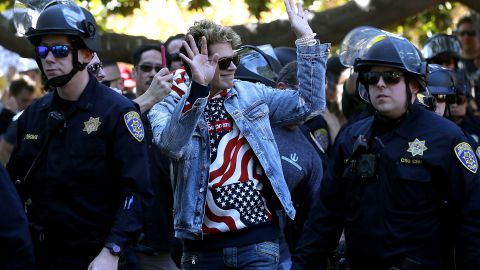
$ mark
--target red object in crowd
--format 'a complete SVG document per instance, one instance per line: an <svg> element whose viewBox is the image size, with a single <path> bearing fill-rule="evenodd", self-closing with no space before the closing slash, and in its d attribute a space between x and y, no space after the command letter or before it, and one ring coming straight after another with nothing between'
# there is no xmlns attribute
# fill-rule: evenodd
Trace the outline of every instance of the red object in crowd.
<svg viewBox="0 0 480 270"><path fill-rule="evenodd" d="M120 67L121 77L124 82L124 86L125 90L131 90L136 87L136 82L133 78L131 69L127 66L122 66Z"/></svg>

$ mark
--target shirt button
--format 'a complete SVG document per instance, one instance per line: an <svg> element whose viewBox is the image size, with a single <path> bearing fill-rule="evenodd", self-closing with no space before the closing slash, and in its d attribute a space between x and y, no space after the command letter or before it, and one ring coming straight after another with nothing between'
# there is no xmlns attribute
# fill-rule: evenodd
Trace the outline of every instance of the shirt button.
<svg viewBox="0 0 480 270"><path fill-rule="evenodd" d="M203 186L202 189L201 187L199 191L201 194L204 190Z"/></svg>

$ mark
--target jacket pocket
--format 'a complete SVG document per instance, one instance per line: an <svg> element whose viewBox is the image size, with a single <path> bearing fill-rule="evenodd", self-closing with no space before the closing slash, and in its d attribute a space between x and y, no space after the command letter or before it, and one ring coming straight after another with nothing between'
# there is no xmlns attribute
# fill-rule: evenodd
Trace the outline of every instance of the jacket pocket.
<svg viewBox="0 0 480 270"><path fill-rule="evenodd" d="M255 102L243 112L244 117L249 123L254 130L252 130L253 133L260 135L259 137L265 140L274 140L273 133L270 126L269 113L269 109L266 103L261 100Z"/></svg>
<svg viewBox="0 0 480 270"><path fill-rule="evenodd" d="M432 203L436 201L435 196L435 190L433 186L431 174L427 168L427 167L420 165L409 165L397 164L392 181L387 181L385 185L386 187L386 191L384 195L390 206L392 211L399 211L411 213L421 213L424 211L428 211L431 209Z"/></svg>

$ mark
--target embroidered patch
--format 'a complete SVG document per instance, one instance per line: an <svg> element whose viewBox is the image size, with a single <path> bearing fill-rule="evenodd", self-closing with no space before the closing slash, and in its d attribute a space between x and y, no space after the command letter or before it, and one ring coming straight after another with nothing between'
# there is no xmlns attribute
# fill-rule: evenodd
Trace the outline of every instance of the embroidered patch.
<svg viewBox="0 0 480 270"><path fill-rule="evenodd" d="M475 154L473 150L469 144L465 142L464 142L457 144L454 149L456 155L459 160L467 169L473 173L477 172L478 165L477 160Z"/></svg>
<svg viewBox="0 0 480 270"><path fill-rule="evenodd" d="M411 153L413 157L418 156L416 155L423 156L423 152L427 150L428 149L425 145L425 140L421 141L416 138L415 139L413 142L408 142L409 146L408 150L406 151Z"/></svg>
<svg viewBox="0 0 480 270"><path fill-rule="evenodd" d="M124 116L125 123L129 131L134 137L137 141L141 142L143 140L144 136L144 130L142 122L138 113L134 111L127 112Z"/></svg>
<svg viewBox="0 0 480 270"><path fill-rule="evenodd" d="M314 136L316 141L321 145L323 149L327 149L329 145L328 131L326 129L322 128L315 130L313 133Z"/></svg>
<svg viewBox="0 0 480 270"><path fill-rule="evenodd" d="M93 118L94 117L90 117L89 120L84 122L85 128L82 130L87 132L87 134L91 134L92 132L97 131L99 126L100 126L101 122L99 121L99 117Z"/></svg>

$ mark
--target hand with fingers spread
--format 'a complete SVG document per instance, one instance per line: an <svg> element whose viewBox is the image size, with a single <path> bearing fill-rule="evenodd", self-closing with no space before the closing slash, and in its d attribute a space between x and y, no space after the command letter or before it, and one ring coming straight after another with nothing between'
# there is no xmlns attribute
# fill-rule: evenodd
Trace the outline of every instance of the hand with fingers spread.
<svg viewBox="0 0 480 270"><path fill-rule="evenodd" d="M192 79L197 83L206 86L210 83L213 78L217 68L218 60L219 59L218 54L214 54L210 60L209 58L206 38L202 36L201 43L201 49L200 53L192 35L188 35L187 39L188 38L190 45L185 41L183 41L183 45L186 51L187 56L181 53L179 55L189 66L191 70L192 74Z"/></svg>
<svg viewBox="0 0 480 270"><path fill-rule="evenodd" d="M298 1L298 9L296 12L295 7L294 0L284 0L284 2L292 29L294 32L297 38L302 38L307 37L313 34L313 32L308 22L308 11L303 9L302 5L302 1Z"/></svg>

